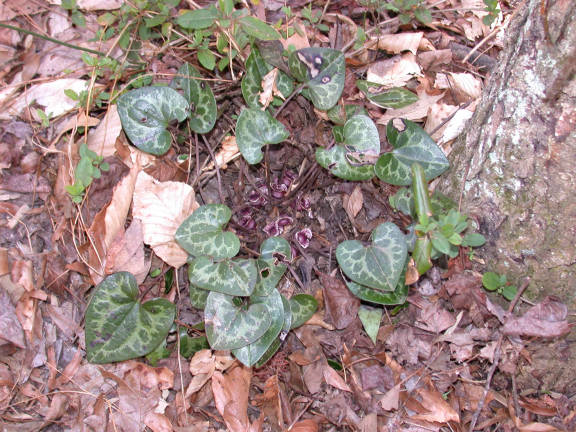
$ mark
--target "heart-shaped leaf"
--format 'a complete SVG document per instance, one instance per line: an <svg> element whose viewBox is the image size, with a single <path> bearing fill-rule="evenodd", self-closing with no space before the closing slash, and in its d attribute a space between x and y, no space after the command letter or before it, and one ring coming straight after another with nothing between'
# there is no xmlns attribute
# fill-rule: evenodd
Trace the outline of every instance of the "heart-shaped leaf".
<svg viewBox="0 0 576 432"><path fill-rule="evenodd" d="M263 355L259 359L255 366L258 368L264 365L267 361L271 359L278 350L291 328L292 319L292 315L290 307L290 302L281 294L284 311L284 323L280 334L273 342Z"/></svg>
<svg viewBox="0 0 576 432"><path fill-rule="evenodd" d="M356 115L368 115L367 111L362 106L349 104L343 105L345 106L339 104L328 110L326 113L330 121L331 121L337 125L345 125L346 121Z"/></svg>
<svg viewBox="0 0 576 432"><path fill-rule="evenodd" d="M296 328L302 325L316 312L318 305L317 301L313 296L306 294L299 294L292 296L289 300L292 313L292 321L291 328Z"/></svg>
<svg viewBox="0 0 576 432"><path fill-rule="evenodd" d="M364 306L360 306L358 312L358 316L360 319L366 332L375 345L376 344L378 331L380 326L381 319L383 314L382 308L375 308Z"/></svg>
<svg viewBox="0 0 576 432"><path fill-rule="evenodd" d="M292 73L297 80L306 84L309 91L309 95L312 102L317 109L323 110L327 110L331 108L336 104L340 97L344 88L345 72L345 62L343 53L339 51L328 48L321 48L315 47L301 49L292 53L289 59L289 66Z"/></svg>
<svg viewBox="0 0 576 432"><path fill-rule="evenodd" d="M354 240L345 241L339 244L336 251L336 258L342 270L349 278L358 283L377 290L386 291L394 291L406 262L407 252L406 237L395 224L387 222L380 225L372 232L371 237L372 244L366 247L360 241Z"/></svg>
<svg viewBox="0 0 576 432"><path fill-rule="evenodd" d="M269 113L261 111L257 109L244 109L239 116L236 125L236 140L238 147L244 158L250 164L255 164L261 161L263 157L261 149L264 145L280 143L289 137L289 133L281 122L272 117Z"/></svg>
<svg viewBox="0 0 576 432"><path fill-rule="evenodd" d="M236 358L245 365L251 367L265 354L268 349L275 341L282 330L284 323L284 310L282 298L279 292L275 288L269 296L261 297L251 297L251 304L261 304L265 306L272 318L272 322L270 326L262 336L254 342L241 348L232 351Z"/></svg>
<svg viewBox="0 0 576 432"><path fill-rule="evenodd" d="M170 85L173 88L183 91L184 96L188 102L190 111L189 118L190 129L195 132L200 133L205 133L210 131L214 126L217 116L217 105L212 90L206 81L195 79L202 78L201 74L192 66L186 62L178 71L178 76L173 79Z"/></svg>
<svg viewBox="0 0 576 432"><path fill-rule="evenodd" d="M261 255L257 261L258 275L258 281L254 290L253 295L258 296L267 296L274 290L287 269L287 264L292 260L290 244L284 238L278 237L269 237L261 244L260 251Z"/></svg>
<svg viewBox="0 0 576 432"><path fill-rule="evenodd" d="M336 145L330 149L318 148L316 152L316 159L320 165L327 169L334 175L341 178L349 180L367 180L374 177L373 162L380 153L380 141L378 131L373 121L368 117L364 115L356 115L348 120L345 124L343 129L344 139L344 145Z"/></svg>
<svg viewBox="0 0 576 432"><path fill-rule="evenodd" d="M369 288L351 281L346 281L346 284L350 291L357 297L364 301L381 305L393 305L404 304L408 296L409 287L405 283L405 268L400 277L398 284L393 292L385 292Z"/></svg>
<svg viewBox="0 0 576 432"><path fill-rule="evenodd" d="M195 257L206 255L210 256L216 259L221 259L234 257L238 252L240 248L240 242L237 236L231 232L223 232L222 228L230 219L232 212L226 205L220 204L208 204L198 208L180 225L175 234L175 238L179 245L183 248L191 255Z"/></svg>
<svg viewBox="0 0 576 432"><path fill-rule="evenodd" d="M258 48L253 47L250 55L246 61L246 73L241 83L242 94L248 106L255 109L262 109L259 99L262 91L262 80L264 76L272 70L272 66L266 63L260 54ZM280 71L276 80L276 87L285 98L288 97L293 90L293 85L292 81L285 73Z"/></svg>
<svg viewBox="0 0 576 432"><path fill-rule="evenodd" d="M259 339L268 329L272 322L272 317L265 304L259 303L247 305L239 298L212 291L208 297L204 313L206 334L211 347L216 350L230 350L243 347Z"/></svg>
<svg viewBox="0 0 576 432"><path fill-rule="evenodd" d="M189 265L189 278L191 283L196 286L205 290L214 291L233 296L250 296L252 293L256 284L257 276L257 268L254 260L246 259L231 260L229 259L216 263L210 258L206 256L200 256L192 261Z"/></svg>
<svg viewBox="0 0 576 432"><path fill-rule="evenodd" d="M411 169L412 164L417 163L421 165L424 170L426 180L429 181L443 173L449 166L449 162L442 150L423 129L413 122L403 119L404 131L397 130L392 119L387 126L387 136L389 143L395 148L392 152L386 153L379 158L374 168L376 175L385 182L396 185L408 185L412 184Z"/></svg>
<svg viewBox="0 0 576 432"><path fill-rule="evenodd" d="M119 272L106 277L96 288L92 299L86 311L86 327L85 332L86 342L87 360L94 363L106 363L127 360L145 355L153 351L167 335L175 318L175 305L165 299L156 299L150 300L143 304L139 304L138 297L139 292L135 277L129 272Z"/></svg>
<svg viewBox="0 0 576 432"><path fill-rule="evenodd" d="M186 358L190 358L197 352L204 349L209 349L210 346L205 336L192 337L187 334L186 329L182 329L180 332L180 355Z"/></svg>
<svg viewBox="0 0 576 432"><path fill-rule="evenodd" d="M405 107L418 101L418 96L404 88L395 88L387 89L379 84L361 80L356 81L357 86L372 103L380 107L388 109L388 108L397 109Z"/></svg>
<svg viewBox="0 0 576 432"><path fill-rule="evenodd" d="M143 151L156 155L162 155L169 150L171 143L171 135L166 129L169 123L174 120L183 121L188 115L189 109L187 100L175 90L169 87L144 87L139 89L131 90L118 98L117 107L123 130L133 144Z"/></svg>

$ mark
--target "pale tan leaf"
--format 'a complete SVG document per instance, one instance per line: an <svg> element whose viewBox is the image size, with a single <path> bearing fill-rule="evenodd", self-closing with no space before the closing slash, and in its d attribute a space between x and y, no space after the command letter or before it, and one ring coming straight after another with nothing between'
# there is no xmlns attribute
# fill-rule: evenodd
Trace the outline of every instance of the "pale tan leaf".
<svg viewBox="0 0 576 432"><path fill-rule="evenodd" d="M519 426L518 429L521 432L560 432L560 430L556 428L551 425L540 423L533 422L525 425Z"/></svg>
<svg viewBox="0 0 576 432"><path fill-rule="evenodd" d="M295 31L292 36L291 36L286 39L280 39L281 42L284 48L287 49L291 46L296 50L310 47L310 43L305 30L306 27L297 19L288 24L295 28L301 31Z"/></svg>
<svg viewBox="0 0 576 432"><path fill-rule="evenodd" d="M216 162L221 169L226 169L227 163L236 158L240 155L235 136L226 136L222 141L220 150L215 155ZM214 169L214 163L212 162L203 170L206 171Z"/></svg>
<svg viewBox="0 0 576 432"><path fill-rule="evenodd" d="M75 108L78 103L65 95L64 90L69 89L74 91L78 94L82 91L87 89L88 83L86 80L71 78L65 78L57 80L33 85L19 95L9 108L11 115L17 115L26 107L35 102L44 107L47 115L51 118L61 115Z"/></svg>
<svg viewBox="0 0 576 432"><path fill-rule="evenodd" d="M177 268L186 263L188 255L174 240L174 234L183 221L199 206L195 199L194 191L189 185L179 182L160 182L144 172L140 172L137 178L133 206L133 216L141 220L143 224L144 242L149 245L160 258L170 265Z"/></svg>
<svg viewBox="0 0 576 432"><path fill-rule="evenodd" d="M210 349L206 349L195 353L190 362L189 369L193 377L186 391L186 397L188 397L200 390L212 376L216 370L215 359Z"/></svg>
<svg viewBox="0 0 576 432"><path fill-rule="evenodd" d="M140 165L136 163L127 174L114 188L111 201L96 215L93 222L88 231L91 239L88 260L90 270L90 274L95 284L99 283L105 275L106 261L106 257L109 247L117 236L124 232L124 227L130 206Z"/></svg>
<svg viewBox="0 0 576 432"><path fill-rule="evenodd" d="M247 412L249 390L252 374L251 368L240 366L232 369L224 375L220 372L215 372L212 378L212 387L216 408L223 418L228 428L232 432L245 432L250 427L250 423Z"/></svg>
<svg viewBox="0 0 576 432"><path fill-rule="evenodd" d="M305 419L307 420L302 420L296 423L290 430L290 432L318 432L319 428L318 424L315 420L311 419Z"/></svg>
<svg viewBox="0 0 576 432"><path fill-rule="evenodd" d="M75 130L79 127L91 127L96 126L100 123L99 119L93 117L87 116L85 112L81 111L75 116L68 119L58 130L58 136L60 137L66 132L71 130ZM35 110L33 110L32 114L36 121L40 121L41 120Z"/></svg>
<svg viewBox="0 0 576 432"><path fill-rule="evenodd" d="M373 49L378 49L386 51L393 54L397 54L406 51L411 51L415 56L423 36L423 32L417 32L415 33L410 33L388 34L375 37L377 41L377 45L372 45Z"/></svg>
<svg viewBox="0 0 576 432"><path fill-rule="evenodd" d="M278 96L282 97L282 94L278 90L276 86L276 80L279 72L278 68L274 68L265 75L262 79L261 83L262 91L259 96L259 101L262 106L262 109L266 109L273 100L274 96Z"/></svg>
<svg viewBox="0 0 576 432"><path fill-rule="evenodd" d="M105 158L114 155L115 151L115 143L122 130L120 119L117 109L117 105L116 104L110 105L106 114L99 125L93 130L89 132L87 145L89 149L95 152L99 155Z"/></svg>
<svg viewBox="0 0 576 432"><path fill-rule="evenodd" d="M323 376L326 383L343 391L351 392L352 391L348 385L344 380L338 373L338 372L331 367L330 367L326 361L323 368Z"/></svg>
<svg viewBox="0 0 576 432"><path fill-rule="evenodd" d="M428 412L414 415L412 418L417 420L421 420L430 422L445 423L452 421L459 423L460 419L458 413L445 401L437 390L430 390L422 388L418 390L418 392L422 399L421 404L425 407Z"/></svg>
<svg viewBox="0 0 576 432"><path fill-rule="evenodd" d="M145 417L144 422L153 432L171 432L174 430L172 425L169 419L165 415L155 412L148 412Z"/></svg>
<svg viewBox="0 0 576 432"><path fill-rule="evenodd" d="M124 2L124 0L77 0L76 4L79 9L87 11L104 10L114 10L120 8Z"/></svg>
<svg viewBox="0 0 576 432"><path fill-rule="evenodd" d="M481 81L470 73L449 73L448 76L455 98L456 96L457 102L461 103L470 101L479 98L482 92L482 85Z"/></svg>
<svg viewBox="0 0 576 432"><path fill-rule="evenodd" d="M397 384L385 393L379 403L382 408L386 411L398 410L400 391L400 386L401 385Z"/></svg>
<svg viewBox="0 0 576 432"><path fill-rule="evenodd" d="M347 214L351 221L353 221L363 207L363 196L362 191L359 185L356 185L353 191L347 198L344 202L344 208Z"/></svg>
<svg viewBox="0 0 576 432"><path fill-rule="evenodd" d="M413 78L421 75L421 69L417 62L414 54L410 53L405 53L381 61L372 63L369 67L367 73L367 81L380 84L386 87L403 87L407 82Z"/></svg>
<svg viewBox="0 0 576 432"><path fill-rule="evenodd" d="M151 259L146 259L144 249L142 222L138 219L134 219L126 232L120 231L109 247L106 255L105 274L110 274L121 271L127 271L133 274L136 278L138 284L142 283L146 277L149 271L151 263Z"/></svg>

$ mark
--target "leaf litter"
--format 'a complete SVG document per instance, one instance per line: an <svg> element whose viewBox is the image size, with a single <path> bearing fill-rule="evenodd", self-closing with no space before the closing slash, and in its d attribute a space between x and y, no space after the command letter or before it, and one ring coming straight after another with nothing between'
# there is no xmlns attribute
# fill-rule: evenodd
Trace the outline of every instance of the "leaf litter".
<svg viewBox="0 0 576 432"><path fill-rule="evenodd" d="M0 414L3 430L67 430L238 431L287 430L303 432L325 430L467 430L473 420L480 431L499 425L507 430L536 431L575 430L574 379L550 379L545 372L571 347L563 337L571 330L570 311L556 298L546 298L530 307L503 308L482 289L481 276L470 269L475 264L463 255L449 262L445 273L415 281L404 310L384 309L379 326L364 327L358 315L360 301L349 293L335 269L334 248L341 240L364 237L380 222L392 220L404 226L402 215L393 211L382 194L392 195L393 190L374 190L372 183L348 184L309 167L313 144L327 140L322 116L302 97L290 102L279 119L300 139L291 145L266 150L266 168L248 168L239 157L229 118L238 114L239 85L229 76L213 85L225 119L202 141L178 148L189 160L177 160L174 149L161 159L145 155L127 144L114 104L84 112L65 90L113 90L116 84L109 73L90 81L91 71L77 50L2 29L2 59L20 58L1 69L0 178ZM241 209L251 193L270 184L270 174L283 175L288 169L298 173L280 200L251 210L255 231L237 222L233 226L250 254L265 237L263 229L269 222L291 217L292 223L283 228L287 240L302 230L312 233L308 247L296 246L299 258L291 264L282 289L287 293L304 292L323 300L315 317L285 340L281 350L265 367L252 370L242 366L226 352L200 350L188 359L178 355L179 336L169 335L170 357L99 365L85 362L83 318L92 286L106 275L125 269L137 275L142 293L165 296L178 304L178 324L197 336L200 317L188 302L187 279L182 267L188 257L172 239L177 226L201 203L215 203L224 198ZM390 14L380 36L371 35L346 58L348 67L387 87L405 86L418 95L418 102L405 108L387 110L370 103L347 76L344 94L348 101L364 106L377 124L384 125L395 116L424 122L434 138L449 146L472 113L499 48L499 35L486 45L484 53L463 63L462 46L473 46L494 31L482 23L484 2L456 1L436 5L433 26L403 26ZM88 41L99 29L96 17L119 8L122 2L77 1L77 8L87 19L86 27L76 27L62 10L47 2L37 9L9 0L0 7L0 21L35 24L52 37L82 46L112 52L117 59L122 52L109 40L100 45ZM326 34L311 26L302 12L305 2L290 2L295 16L287 24L300 29L281 43L302 48L322 44L339 49L358 32L364 2L314 2L313 10L324 14L330 26ZM80 207L72 205L62 186L70 183L81 142L113 164L113 169L91 185ZM176 71L181 57L169 47L163 59L150 59L150 73ZM270 22L282 17L282 2L263 2L253 11ZM274 68L265 81L261 101L267 106L277 94ZM286 206L286 197L309 201L305 207ZM168 283L168 267L175 267L175 281ZM45 112L49 123L44 127L38 110ZM157 267L162 277L149 275Z"/></svg>

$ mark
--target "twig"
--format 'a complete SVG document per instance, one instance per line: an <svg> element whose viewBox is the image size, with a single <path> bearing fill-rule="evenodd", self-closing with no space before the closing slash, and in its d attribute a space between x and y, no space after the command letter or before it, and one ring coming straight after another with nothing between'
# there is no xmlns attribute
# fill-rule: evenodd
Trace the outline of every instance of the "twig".
<svg viewBox="0 0 576 432"><path fill-rule="evenodd" d="M0 23L0 27L7 28L22 33L31 35L54 43L74 49L106 57L108 56L106 53L99 51L67 43L60 40L25 29L3 23Z"/></svg>
<svg viewBox="0 0 576 432"><path fill-rule="evenodd" d="M492 380L500 359L501 353L501 346L505 336L501 334L498 340L494 353L494 359L493 364L489 372L485 385L483 395L479 402L476 410L472 418L469 429L469 432L473 432L479 417L483 409L488 393L490 390ZM528 286L530 281L529 277L525 278L514 299L510 304L508 309L508 313L512 312L518 301Z"/></svg>
<svg viewBox="0 0 576 432"><path fill-rule="evenodd" d="M286 98L281 106L275 112L273 117L276 118L279 114L285 107L290 101L293 97L300 93L302 90L306 85L306 83L304 83L299 86Z"/></svg>

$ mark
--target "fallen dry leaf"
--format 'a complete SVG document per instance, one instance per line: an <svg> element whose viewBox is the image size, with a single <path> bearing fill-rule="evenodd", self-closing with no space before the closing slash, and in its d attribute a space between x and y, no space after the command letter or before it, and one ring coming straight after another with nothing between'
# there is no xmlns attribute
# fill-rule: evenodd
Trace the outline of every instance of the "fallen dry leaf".
<svg viewBox="0 0 576 432"><path fill-rule="evenodd" d="M24 348L25 344L24 335L22 327L16 316L16 310L10 299L10 298L3 288L0 288L0 345L3 345L7 343L11 343L20 348Z"/></svg>
<svg viewBox="0 0 576 432"><path fill-rule="evenodd" d="M89 132L87 144L88 148L104 158L114 155L116 150L115 146L116 140L119 136L122 130L120 119L117 109L117 105L115 103L114 105L110 105L106 114L97 127Z"/></svg>
<svg viewBox="0 0 576 432"><path fill-rule="evenodd" d="M354 189L350 195L345 197L343 201L344 207L347 214L351 221L353 221L363 207L363 196L362 191L359 185L356 185Z"/></svg>
<svg viewBox="0 0 576 432"><path fill-rule="evenodd" d="M412 33L406 32L396 34L391 34L381 35L374 38L372 40L377 39L377 45L371 45L373 49L378 49L386 51L393 54L398 54L404 51L411 51L415 56L423 36L423 32Z"/></svg>
<svg viewBox="0 0 576 432"><path fill-rule="evenodd" d="M548 338L553 338L562 336L570 332L571 327L566 319L567 315L567 306L556 299L552 297L548 296L540 303L532 307L520 318L512 316L507 318L503 327L503 333L510 336L522 336Z"/></svg>
<svg viewBox="0 0 576 432"><path fill-rule="evenodd" d="M120 8L124 2L123 0L77 0L77 7L82 10L88 11L103 10L114 10Z"/></svg>
<svg viewBox="0 0 576 432"><path fill-rule="evenodd" d="M413 78L421 75L421 69L416 61L416 57L411 53L406 53L401 55L397 55L391 58L372 63L369 67L367 73L367 81L379 84L385 87L403 87L407 82Z"/></svg>
<svg viewBox="0 0 576 432"><path fill-rule="evenodd" d="M108 204L96 215L88 231L91 239L88 261L91 276L94 284L98 284L105 276L106 262L106 257L108 249L116 237L124 231L124 227L132 199L136 182L137 176L140 170L139 164L135 164L130 171L114 188L112 198Z"/></svg>
<svg viewBox="0 0 576 432"><path fill-rule="evenodd" d="M148 412L145 417L144 422L153 432L172 432L174 429L169 419L164 415L160 413L154 412Z"/></svg>
<svg viewBox="0 0 576 432"><path fill-rule="evenodd" d="M151 260L146 258L144 248L142 222L138 219L134 219L126 231L120 231L109 246L106 255L105 274L110 274L121 271L127 271L133 274L136 278L138 284L141 284L146 278L150 268Z"/></svg>
<svg viewBox="0 0 576 432"><path fill-rule="evenodd" d="M401 385L397 384L384 394L379 403L382 409L386 411L397 410L398 408L400 392L400 386Z"/></svg>
<svg viewBox="0 0 576 432"><path fill-rule="evenodd" d="M149 245L159 257L171 266L178 268L185 264L188 256L185 250L180 247L174 239L174 234L183 221L199 206L195 199L194 191L189 185L179 182L159 182L144 172L140 172L137 177L134 195L133 216L141 220L143 224L144 242Z"/></svg>
<svg viewBox="0 0 576 432"><path fill-rule="evenodd" d="M278 68L274 68L269 72L262 78L261 83L262 91L259 96L259 101L265 110L273 100L274 96L278 96L282 97L282 94L278 90L276 86L276 80L279 72Z"/></svg>
<svg viewBox="0 0 576 432"><path fill-rule="evenodd" d="M318 423L314 420L310 419L306 419L298 422L290 429L290 432L318 432L319 428Z"/></svg>
<svg viewBox="0 0 576 432"><path fill-rule="evenodd" d="M421 398L421 404L429 412L417 414L411 417L414 419L426 421L430 422L445 423L452 421L459 423L460 419L458 413L443 399L441 394L436 390L431 390L422 388L417 390L417 391Z"/></svg>
<svg viewBox="0 0 576 432"><path fill-rule="evenodd" d="M276 374L267 379L264 385L264 390L262 394L256 396L255 404L260 407L261 407L262 413L274 430L283 430L284 426L284 419L280 395L281 390L279 384L278 375Z"/></svg>
<svg viewBox="0 0 576 432"><path fill-rule="evenodd" d="M348 385L335 369L333 369L324 359L323 376L326 383L343 391L352 392L352 391Z"/></svg>
<svg viewBox="0 0 576 432"><path fill-rule="evenodd" d="M458 103L463 103L472 101L480 97L482 92L482 82L472 74L468 73L448 73L448 80L450 81L452 93Z"/></svg>
<svg viewBox="0 0 576 432"><path fill-rule="evenodd" d="M218 411L222 416L228 428L232 432L247 432L251 426L247 413L249 389L252 375L251 368L239 366L232 369L225 374L218 371L214 373L212 380L212 388L216 407Z"/></svg>
<svg viewBox="0 0 576 432"><path fill-rule="evenodd" d="M220 169L226 169L227 165L226 164L240 155L235 136L226 136L222 141L220 150L216 153L215 158L217 164ZM212 162L203 170L206 171L214 169L214 163Z"/></svg>
<svg viewBox="0 0 576 432"><path fill-rule="evenodd" d="M186 397L188 397L200 390L212 376L216 370L215 358L210 350L206 349L195 353L190 362L189 369L193 377L186 391Z"/></svg>
<svg viewBox="0 0 576 432"><path fill-rule="evenodd" d="M350 323L356 319L360 304L360 300L350 292L344 283L340 278L335 277L325 274L320 274L320 279L323 287L325 307L325 318L334 325L336 329L345 329Z"/></svg>

